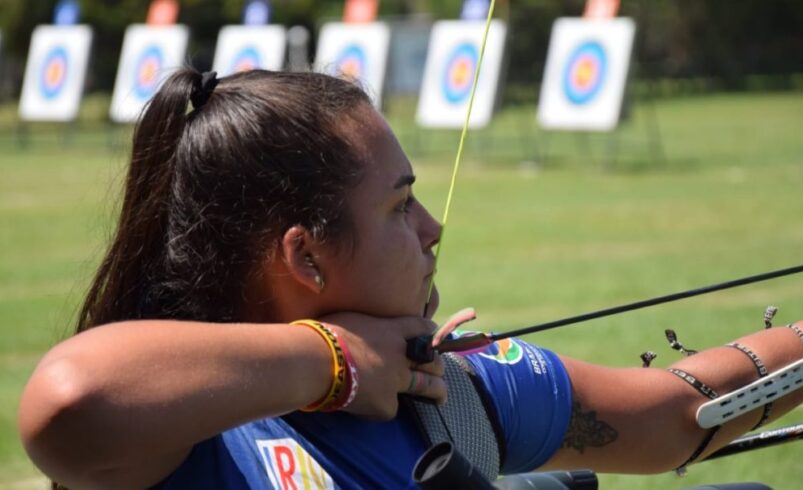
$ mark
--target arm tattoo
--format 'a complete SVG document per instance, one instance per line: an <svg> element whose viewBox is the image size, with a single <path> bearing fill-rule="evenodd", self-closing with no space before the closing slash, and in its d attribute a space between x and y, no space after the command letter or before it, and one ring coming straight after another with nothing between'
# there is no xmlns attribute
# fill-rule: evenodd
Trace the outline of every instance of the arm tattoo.
<svg viewBox="0 0 803 490"><path fill-rule="evenodd" d="M597 419L597 415L594 410L583 412L579 401L573 401L571 419L561 447L574 448L582 454L586 447L602 447L615 441L618 437L618 432L610 425L603 421Z"/></svg>

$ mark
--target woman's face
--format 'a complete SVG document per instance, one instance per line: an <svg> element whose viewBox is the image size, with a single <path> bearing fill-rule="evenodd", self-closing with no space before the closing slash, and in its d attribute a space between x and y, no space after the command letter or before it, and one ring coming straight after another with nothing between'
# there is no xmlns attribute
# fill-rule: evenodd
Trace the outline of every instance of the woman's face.
<svg viewBox="0 0 803 490"><path fill-rule="evenodd" d="M354 247L341 247L337 254L337 260L327 261L331 265L323 271L329 304L340 311L356 311L381 316L422 315L426 304L434 266L433 247L440 237L441 226L413 196L414 174L410 163L383 117L371 107L366 106L356 109L354 121L348 125L351 141L365 165L362 179L348 195L347 202L353 221ZM432 298L426 314L431 317L437 305L437 293L433 288Z"/></svg>

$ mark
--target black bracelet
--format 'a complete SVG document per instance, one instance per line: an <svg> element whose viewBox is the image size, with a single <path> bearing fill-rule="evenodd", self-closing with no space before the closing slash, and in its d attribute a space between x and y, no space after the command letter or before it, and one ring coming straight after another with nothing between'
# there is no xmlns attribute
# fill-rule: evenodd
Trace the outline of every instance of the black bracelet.
<svg viewBox="0 0 803 490"><path fill-rule="evenodd" d="M714 427L708 432L706 436L700 444L686 461L674 470L680 475L684 475L686 466L694 462L704 451L711 442L721 427L721 425Z"/></svg>
<svg viewBox="0 0 803 490"><path fill-rule="evenodd" d="M801 341L803 341L803 330L795 324L788 324L787 327L791 329L800 337Z"/></svg>
<svg viewBox="0 0 803 490"><path fill-rule="evenodd" d="M753 363L758 373L759 377L764 377L768 375L768 371L764 364L756 354L752 350L745 346L736 342L732 342L725 345L728 347L732 347L744 353Z"/></svg>
<svg viewBox="0 0 803 490"><path fill-rule="evenodd" d="M668 371L682 379L695 388L698 392L711 399L716 399L718 396L717 392L713 389L700 381L692 375L686 372L676 368L668 368Z"/></svg>
<svg viewBox="0 0 803 490"><path fill-rule="evenodd" d="M767 376L768 372L767 368L757 355L749 348L737 342L731 342L733 343L726 344L726 346L735 348L744 353L753 363L760 378ZM752 431L762 426L768 419L774 403L770 402L763 406L763 410L762 415L759 420L750 430Z"/></svg>

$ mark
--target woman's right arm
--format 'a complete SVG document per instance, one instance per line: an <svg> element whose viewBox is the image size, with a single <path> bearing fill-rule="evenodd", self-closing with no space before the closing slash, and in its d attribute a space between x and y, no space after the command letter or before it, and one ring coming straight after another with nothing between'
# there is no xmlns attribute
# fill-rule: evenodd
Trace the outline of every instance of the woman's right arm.
<svg viewBox="0 0 803 490"><path fill-rule="evenodd" d="M280 324L212 324L151 320L119 323L94 328L62 342L47 353L30 378L20 401L19 422L21 437L30 457L47 475L64 484L81 488L139 488L152 485L164 478L183 461L194 444L247 421L284 414L323 398L332 380L332 356L325 342L310 328ZM405 338L431 332L433 325L426 320L414 318L379 320L357 315L340 315L336 319L348 329L335 328L350 348L361 375L361 389L351 409L362 414L381 418L391 417L396 413L397 394L405 390L410 378L410 363L404 357ZM445 386L439 378L427 396L444 398ZM429 370L437 375L440 368L436 366Z"/></svg>

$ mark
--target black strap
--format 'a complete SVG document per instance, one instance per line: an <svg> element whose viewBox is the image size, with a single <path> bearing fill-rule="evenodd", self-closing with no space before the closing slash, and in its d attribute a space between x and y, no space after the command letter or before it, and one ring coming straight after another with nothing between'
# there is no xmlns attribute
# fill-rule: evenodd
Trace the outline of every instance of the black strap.
<svg viewBox="0 0 803 490"><path fill-rule="evenodd" d="M791 329L800 337L801 341L803 341L803 330L795 324L788 324L787 327Z"/></svg>
<svg viewBox="0 0 803 490"><path fill-rule="evenodd" d="M737 342L732 342L726 345L727 347L731 347L736 349L744 353L753 363L758 373L759 377L764 377L768 375L768 371L764 364L758 356L750 349L746 346Z"/></svg>
<svg viewBox="0 0 803 490"><path fill-rule="evenodd" d="M744 353L753 363L757 371L759 378L762 378L768 375L768 371L765 365L755 353L746 346L737 342L733 342L725 345L734 348ZM761 427L769 418L774 403L770 402L763 406L762 415L759 420L751 429L751 431Z"/></svg>
<svg viewBox="0 0 803 490"><path fill-rule="evenodd" d="M709 431L701 443L687 460L675 470L679 475L685 473L685 467L692 463L701 455L711 442L721 427L722 426L715 426Z"/></svg>
<svg viewBox="0 0 803 490"><path fill-rule="evenodd" d="M718 396L717 392L707 385L702 382L692 375L682 370L675 368L668 368L668 371L684 380L693 387L701 394L711 399L716 399ZM685 473L685 467L695 461L705 450L721 427L722 426L714 426L707 434L701 443L687 460L675 470L680 476Z"/></svg>
<svg viewBox="0 0 803 490"><path fill-rule="evenodd" d="M712 388L702 382L692 375L682 370L675 368L668 368L668 371L682 379L697 390L698 392L711 399L716 399L718 396L717 392Z"/></svg>

